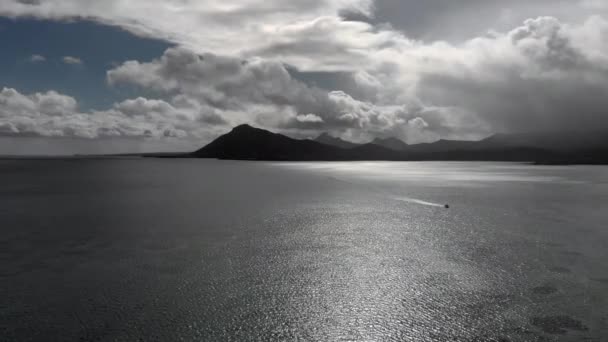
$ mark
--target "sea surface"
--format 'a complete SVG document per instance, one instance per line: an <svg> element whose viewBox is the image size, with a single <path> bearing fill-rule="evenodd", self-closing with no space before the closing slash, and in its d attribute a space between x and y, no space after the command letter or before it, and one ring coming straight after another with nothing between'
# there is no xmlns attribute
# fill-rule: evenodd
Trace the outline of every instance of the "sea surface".
<svg viewBox="0 0 608 342"><path fill-rule="evenodd" d="M608 168L595 166L538 166L508 163L383 163L288 163L144 159L70 159L62 160L0 160L0 341L563 341L608 341Z"/></svg>

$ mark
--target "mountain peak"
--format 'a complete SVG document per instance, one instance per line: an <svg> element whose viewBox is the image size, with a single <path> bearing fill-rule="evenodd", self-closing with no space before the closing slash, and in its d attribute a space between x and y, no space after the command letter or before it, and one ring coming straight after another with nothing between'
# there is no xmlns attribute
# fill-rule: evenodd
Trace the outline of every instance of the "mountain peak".
<svg viewBox="0 0 608 342"><path fill-rule="evenodd" d="M342 160L353 158L344 150L329 146L310 140L298 140L262 129L256 128L245 124L236 127L229 133L221 136L203 148L193 153L194 157L248 160Z"/></svg>
<svg viewBox="0 0 608 342"><path fill-rule="evenodd" d="M258 129L248 124L242 124L237 126L232 129L233 132L244 131L251 131L256 130Z"/></svg>

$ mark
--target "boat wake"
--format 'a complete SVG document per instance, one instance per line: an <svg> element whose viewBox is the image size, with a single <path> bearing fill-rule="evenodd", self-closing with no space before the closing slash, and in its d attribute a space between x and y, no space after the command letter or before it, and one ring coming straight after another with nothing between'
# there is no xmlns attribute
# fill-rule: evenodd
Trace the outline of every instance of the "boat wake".
<svg viewBox="0 0 608 342"><path fill-rule="evenodd" d="M445 208L447 206L444 204L435 203L417 199L405 197L395 197L395 200L412 203L429 206Z"/></svg>
<svg viewBox="0 0 608 342"><path fill-rule="evenodd" d="M327 177L335 181L368 188L368 189L379 194L383 194L387 197L395 199L394 200L411 203L428 206L445 208L447 209L451 207L447 204L443 204L431 202L413 198L401 196L396 196L390 193L385 190L375 186L346 180L335 177Z"/></svg>

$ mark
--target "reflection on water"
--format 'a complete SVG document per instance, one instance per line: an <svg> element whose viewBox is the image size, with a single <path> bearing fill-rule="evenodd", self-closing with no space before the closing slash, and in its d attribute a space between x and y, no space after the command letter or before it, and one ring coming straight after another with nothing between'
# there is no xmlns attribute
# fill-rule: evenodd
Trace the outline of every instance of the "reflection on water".
<svg viewBox="0 0 608 342"><path fill-rule="evenodd" d="M427 185L441 185L448 182L459 182L465 185L470 185L474 182L528 182L573 183L586 182L586 179L569 179L562 173L572 167L553 167L532 166L524 164L502 163L430 162L332 162L330 163L283 163L282 166L294 169L304 169L369 178L391 179L397 181L420 181L431 182Z"/></svg>
<svg viewBox="0 0 608 342"><path fill-rule="evenodd" d="M463 341L603 341L608 336L607 231L608 214L603 206L608 202L607 169L600 167L543 167L503 163L270 163L185 160L84 160L80 161L0 161L0 173L5 185L0 191L0 249L3 253L0 277L5 305L0 306L0 331L6 341L89 340L160 340Z"/></svg>

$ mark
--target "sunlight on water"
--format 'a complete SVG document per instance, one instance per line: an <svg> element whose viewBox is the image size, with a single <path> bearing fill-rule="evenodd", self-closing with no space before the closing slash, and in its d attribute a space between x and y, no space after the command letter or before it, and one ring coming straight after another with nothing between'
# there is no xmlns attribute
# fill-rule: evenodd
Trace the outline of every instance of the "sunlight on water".
<svg viewBox="0 0 608 342"><path fill-rule="evenodd" d="M580 179L569 179L550 173L561 168L557 167L550 168L525 164L501 163L491 163L435 162L341 162L305 163L281 163L277 165L295 169L306 169L318 172L354 176L369 179L377 178L386 180L391 179L405 181L419 181L432 182L427 185L442 185L446 183L459 184L465 186L481 186L487 182L541 182L580 183L585 181ZM542 170L549 171L549 174L542 174Z"/></svg>
<svg viewBox="0 0 608 342"><path fill-rule="evenodd" d="M0 311L3 341L179 340L190 341L486 341L535 342L601 341L608 333L607 242L608 171L601 167L541 167L522 164L490 163L291 163L148 159L144 160L0 161L0 175L6 185L0 193L1 248L6 257L0 264L5 305Z"/></svg>

